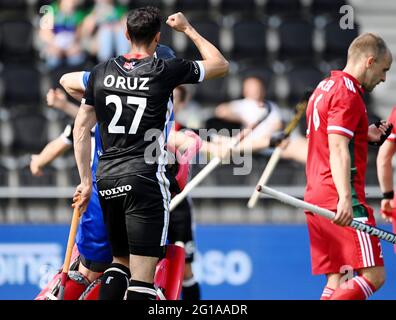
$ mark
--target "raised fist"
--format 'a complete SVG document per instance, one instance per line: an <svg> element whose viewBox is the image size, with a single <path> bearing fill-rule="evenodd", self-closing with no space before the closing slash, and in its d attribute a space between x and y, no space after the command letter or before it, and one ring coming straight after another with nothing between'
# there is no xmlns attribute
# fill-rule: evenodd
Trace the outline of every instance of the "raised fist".
<svg viewBox="0 0 396 320"><path fill-rule="evenodd" d="M190 24L186 18L183 13L179 12L169 16L166 22L169 26L177 31L182 32L184 32L190 25Z"/></svg>

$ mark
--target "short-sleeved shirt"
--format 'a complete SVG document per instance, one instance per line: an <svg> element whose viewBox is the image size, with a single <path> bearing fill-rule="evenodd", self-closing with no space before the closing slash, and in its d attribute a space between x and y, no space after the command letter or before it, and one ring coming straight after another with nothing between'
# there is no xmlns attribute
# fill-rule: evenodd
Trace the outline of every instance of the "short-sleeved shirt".
<svg viewBox="0 0 396 320"><path fill-rule="evenodd" d="M140 60L119 56L96 66L91 73L85 93L83 103L94 106L104 153L100 158L97 173L97 177L118 177L133 174L165 171L165 166L167 162L165 147L169 122L172 120L173 106L169 99L175 87L184 83L196 83L202 81L205 74L202 62L179 59L172 59L166 60L149 57Z"/></svg>
<svg viewBox="0 0 396 320"><path fill-rule="evenodd" d="M310 98L306 112L307 120L308 155L306 167L307 185L304 199L308 202L333 210L337 208L338 198L338 193L331 174L328 134L340 134L350 139L349 148L351 163L351 180L352 202L353 206L365 204L366 200L364 191L366 170L368 141L368 119L365 105L362 96L364 91L358 81L350 75L341 71L332 71L330 77L320 82Z"/></svg>
<svg viewBox="0 0 396 320"><path fill-rule="evenodd" d="M396 143L396 106L394 107L393 107L392 111L389 117L387 122L392 124L393 126L391 134L388 136L387 140L392 142Z"/></svg>
<svg viewBox="0 0 396 320"><path fill-rule="evenodd" d="M278 106L274 102L270 101L265 101L264 106L260 106L256 100L246 99L242 99L231 101L229 105L232 112L242 119L242 121L246 123L250 126L255 125L258 119L263 119L261 122L249 136L249 139L253 139L262 137L264 135L269 135L273 132L275 124L280 124L282 120L281 114Z"/></svg>

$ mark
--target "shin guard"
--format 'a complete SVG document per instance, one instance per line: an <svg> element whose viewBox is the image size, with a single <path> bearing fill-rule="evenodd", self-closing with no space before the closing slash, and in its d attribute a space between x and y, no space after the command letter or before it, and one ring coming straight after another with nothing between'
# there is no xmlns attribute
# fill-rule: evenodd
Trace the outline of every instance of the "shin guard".
<svg viewBox="0 0 396 320"><path fill-rule="evenodd" d="M99 300L99 293L102 281L102 277L99 277L99 278L92 282L86 289L80 297L79 300Z"/></svg>
<svg viewBox="0 0 396 320"><path fill-rule="evenodd" d="M57 300L57 294L59 290L61 279L61 272L58 272L53 278L41 292L36 296L34 300Z"/></svg>
<svg viewBox="0 0 396 320"><path fill-rule="evenodd" d="M78 271L69 271L68 278L66 281L65 287L64 300L78 300L79 298L89 285L89 281ZM34 300L57 300L58 295L60 286L62 273L58 272L51 281L39 294Z"/></svg>
<svg viewBox="0 0 396 320"><path fill-rule="evenodd" d="M47 286L42 289L40 293L36 296L34 300L57 300L57 297L61 281L62 271L63 266L62 266L59 271L55 274L53 278L47 285ZM77 246L78 245L74 245L72 253L71 260L70 270L75 270L78 268L79 260L79 252Z"/></svg>
<svg viewBox="0 0 396 320"><path fill-rule="evenodd" d="M69 271L68 275L68 279L66 281L64 295L64 300L78 300L79 298L89 285L91 283L78 271Z"/></svg>
<svg viewBox="0 0 396 320"><path fill-rule="evenodd" d="M185 259L185 255L184 248L180 246L171 244L167 245L165 258L159 261L156 269L156 273L154 279L154 285L163 295L162 299L171 300L176 300L180 299L180 295L182 286L184 271ZM159 293L159 298L161 301L161 293Z"/></svg>

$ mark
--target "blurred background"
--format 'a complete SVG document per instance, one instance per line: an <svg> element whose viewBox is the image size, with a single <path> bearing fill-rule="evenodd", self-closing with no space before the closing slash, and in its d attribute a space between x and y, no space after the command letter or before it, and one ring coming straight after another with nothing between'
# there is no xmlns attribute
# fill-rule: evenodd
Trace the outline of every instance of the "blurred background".
<svg viewBox="0 0 396 320"><path fill-rule="evenodd" d="M349 43L361 32L376 32L386 40L392 52L396 53L396 37L395 28L396 2L387 0L212 0L62 0L56 1L34 0L0 0L0 299L33 299L51 268L58 268L62 263L71 215L71 197L79 180L73 152L68 152L45 168L41 177L34 177L30 170L31 155L39 153L47 143L61 134L65 126L73 120L59 109L67 103L78 103L62 91L59 80L64 73L91 69L97 63L128 51L129 47L124 36L125 15L130 9L152 4L160 8L165 21L167 16L177 11L184 12L195 28L222 51L231 64L230 73L227 77L188 87L191 99L176 117L181 124L194 129L225 128L229 130L241 127L241 123L229 122L216 111L220 104L244 97L243 82L249 75L263 80L265 98L277 105L282 123L286 124L294 115L294 106L307 87L313 87L333 69L343 68ZM233 175L233 165L220 166L192 192L198 252L195 269L205 299L319 299L324 278L310 276L309 246L304 213L263 197L252 211L246 208L246 204L271 154L271 149L253 153L252 172L247 175ZM279 162L267 185L301 198L305 188L305 166L296 155ZM395 102L396 73L392 68L386 82L369 95L365 95L370 121L387 118ZM183 34L174 32L164 24L161 31L161 43L169 46L182 58L199 59L199 53ZM376 148L370 147L366 182L368 201L378 213L381 196L376 175ZM373 297L393 299L392 289L396 283L390 272L387 285ZM396 266L392 245L383 244L385 257L390 269ZM47 91L58 88L55 105L47 106ZM306 126L304 119L293 135L304 138ZM204 165L193 165L194 176ZM342 18L349 28L340 28ZM53 22L46 14L52 12ZM377 215L379 223L385 222Z"/></svg>

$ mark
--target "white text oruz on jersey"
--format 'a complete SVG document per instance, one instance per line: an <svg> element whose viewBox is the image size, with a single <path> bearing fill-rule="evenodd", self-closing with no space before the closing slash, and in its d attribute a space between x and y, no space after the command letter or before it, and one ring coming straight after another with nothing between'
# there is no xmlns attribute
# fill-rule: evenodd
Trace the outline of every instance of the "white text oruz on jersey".
<svg viewBox="0 0 396 320"><path fill-rule="evenodd" d="M149 78L126 77L118 76L116 77L112 75L107 75L104 79L104 86L109 88L110 87L114 87L118 89L131 90L149 90L149 87L147 86L146 85L149 80Z"/></svg>

